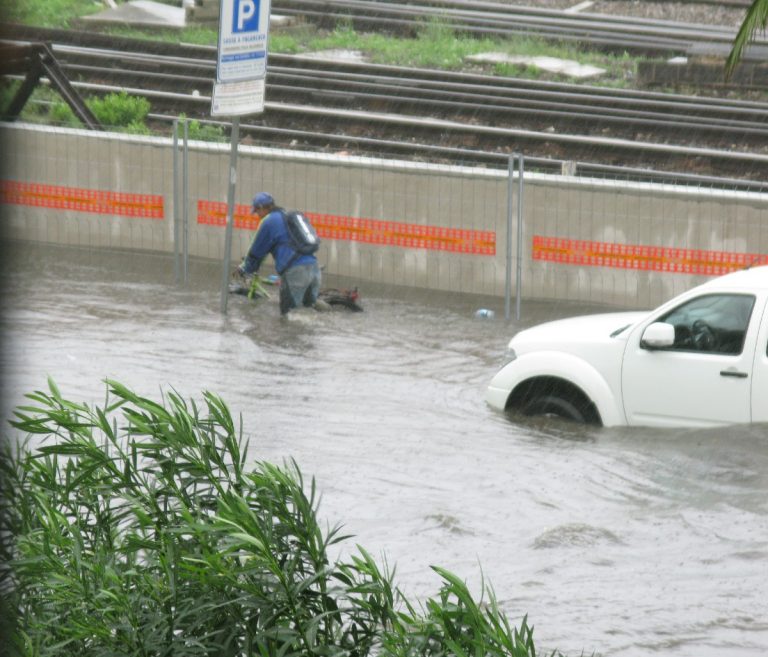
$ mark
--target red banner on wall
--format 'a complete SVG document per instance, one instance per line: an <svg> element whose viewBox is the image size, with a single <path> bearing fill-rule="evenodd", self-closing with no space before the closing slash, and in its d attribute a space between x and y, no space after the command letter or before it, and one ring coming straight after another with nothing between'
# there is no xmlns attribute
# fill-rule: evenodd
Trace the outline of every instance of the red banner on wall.
<svg viewBox="0 0 768 657"><path fill-rule="evenodd" d="M495 232L433 226L313 213L307 213L322 238L362 242L374 244L447 251L480 255L496 255Z"/></svg>
<svg viewBox="0 0 768 657"><path fill-rule="evenodd" d="M622 244L539 236L533 236L533 259L571 265L594 266L705 275L720 275L752 265L768 264L768 255L652 246Z"/></svg>
<svg viewBox="0 0 768 657"><path fill-rule="evenodd" d="M197 219L198 224L218 226L226 226L227 212L227 203L198 200L197 208L198 212ZM246 205L236 205L234 211L233 222L234 228L256 231L260 220L256 216L252 215L250 206Z"/></svg>
<svg viewBox="0 0 768 657"><path fill-rule="evenodd" d="M456 252L480 255L496 255L496 237L494 231L480 231L348 217L310 212L305 212L306 216L311 220L319 235L322 239L353 241L375 244ZM226 226L226 203L202 201L198 202L198 223L219 226ZM237 205L234 212L233 223L235 228L254 230L258 227L258 219L250 215L250 207L246 205Z"/></svg>
<svg viewBox="0 0 768 657"><path fill-rule="evenodd" d="M164 219L164 199L162 195L153 195L124 193L51 185L2 180L0 184L0 203L41 207L91 213L158 219Z"/></svg>

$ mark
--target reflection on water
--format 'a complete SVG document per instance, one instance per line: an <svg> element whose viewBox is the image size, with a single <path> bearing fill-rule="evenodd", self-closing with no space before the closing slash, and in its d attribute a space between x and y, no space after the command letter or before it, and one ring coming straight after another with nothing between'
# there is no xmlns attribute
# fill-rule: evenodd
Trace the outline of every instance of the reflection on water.
<svg viewBox="0 0 768 657"><path fill-rule="evenodd" d="M6 302L3 317L3 416L51 375L68 398L103 402L105 377L115 378L152 398L171 386L183 395L198 398L204 389L219 393L242 420L255 459L296 459L305 474L316 476L323 498L321 511L331 524L342 522L358 543L397 566L398 582L410 596L434 595L439 584L431 563L451 569L478 591L482 571L488 578L505 610L513 621L528 613L543 653L557 647L567 654L711 656L765 655L768 648L768 426L704 430L677 430L577 427L550 421L517 421L486 408L482 395L502 356L509 337L520 326L504 323L502 300L361 284L363 312L298 313L281 320L275 299L257 304L232 296L227 316L219 314L220 265L193 261L189 286L174 287L172 261L164 256L16 245L5 261ZM521 326L585 311L577 306L524 303ZM481 306L496 310L496 320L476 320L473 312ZM329 280L328 285L343 286L357 281Z"/></svg>

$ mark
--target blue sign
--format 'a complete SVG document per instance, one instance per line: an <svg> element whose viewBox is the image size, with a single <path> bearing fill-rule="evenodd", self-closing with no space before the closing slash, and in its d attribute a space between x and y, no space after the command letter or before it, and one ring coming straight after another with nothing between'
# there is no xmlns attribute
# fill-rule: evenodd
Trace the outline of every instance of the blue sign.
<svg viewBox="0 0 768 657"><path fill-rule="evenodd" d="M258 32L259 28L259 12L260 0L235 0L234 7L232 32L236 34L246 32Z"/></svg>
<svg viewBox="0 0 768 657"><path fill-rule="evenodd" d="M222 0L220 7L219 38L216 79L218 83L232 83L264 78L266 74L267 42L271 4L270 0Z"/></svg>

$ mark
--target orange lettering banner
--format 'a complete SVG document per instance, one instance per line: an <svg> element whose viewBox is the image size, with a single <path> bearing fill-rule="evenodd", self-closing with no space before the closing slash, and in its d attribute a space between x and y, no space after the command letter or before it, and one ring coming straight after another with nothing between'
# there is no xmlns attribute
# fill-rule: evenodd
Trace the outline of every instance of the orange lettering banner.
<svg viewBox="0 0 768 657"><path fill-rule="evenodd" d="M3 180L0 183L0 203L59 209L72 211L157 219L164 219L164 200L162 195L152 195L115 192Z"/></svg>
<svg viewBox="0 0 768 657"><path fill-rule="evenodd" d="M198 200L198 210L197 223L201 224L217 226L226 226L227 212L227 207L226 203ZM254 231L258 228L259 220L256 216L251 215L249 205L236 205L234 211L233 224L235 228Z"/></svg>
<svg viewBox="0 0 768 657"><path fill-rule="evenodd" d="M494 231L480 231L348 217L310 212L305 212L306 216L311 220L321 238L326 239L352 241L384 245L447 251L481 255L496 255L496 237ZM198 202L198 223L221 226L226 226L226 203L202 201ZM236 205L232 222L235 228L254 230L258 227L258 219L250 215L250 207L246 205Z"/></svg>
<svg viewBox="0 0 768 657"><path fill-rule="evenodd" d="M571 265L594 266L664 272L709 275L720 275L753 265L768 264L768 255L651 246L622 244L538 236L533 237L533 259Z"/></svg>

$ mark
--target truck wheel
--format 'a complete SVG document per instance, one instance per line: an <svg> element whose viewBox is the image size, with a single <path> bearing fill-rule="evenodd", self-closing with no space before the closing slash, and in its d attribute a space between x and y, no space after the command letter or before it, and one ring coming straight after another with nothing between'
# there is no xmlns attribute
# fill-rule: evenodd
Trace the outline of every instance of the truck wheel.
<svg viewBox="0 0 768 657"><path fill-rule="evenodd" d="M543 395L530 400L521 408L523 415L530 416L534 416L557 417L570 420L581 423L586 423L587 421L581 410L571 402L556 395Z"/></svg>

